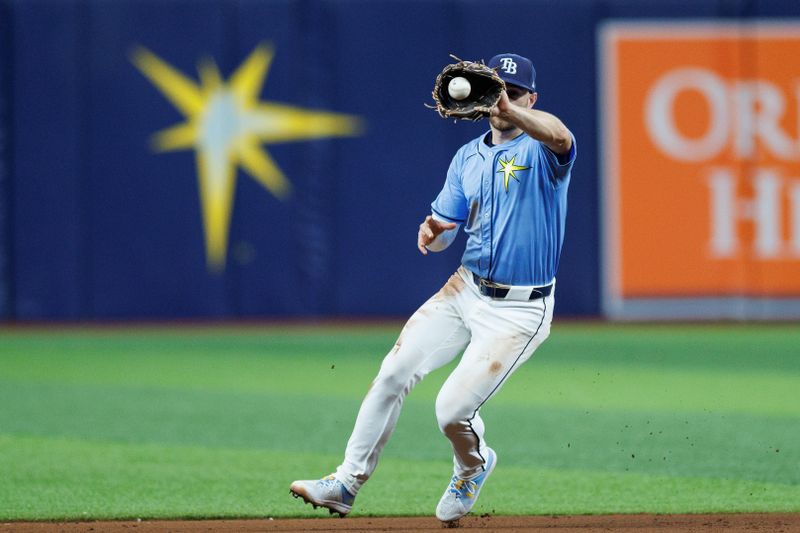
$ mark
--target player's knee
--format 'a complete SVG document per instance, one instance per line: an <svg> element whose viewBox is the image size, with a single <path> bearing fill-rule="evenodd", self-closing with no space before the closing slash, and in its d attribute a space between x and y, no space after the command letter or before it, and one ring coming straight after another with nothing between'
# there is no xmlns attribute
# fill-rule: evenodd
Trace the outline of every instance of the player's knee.
<svg viewBox="0 0 800 533"><path fill-rule="evenodd" d="M466 420L471 415L465 407L448 395L441 392L436 401L436 413L437 421L440 431L446 435L450 433L457 432L464 424Z"/></svg>
<svg viewBox="0 0 800 533"><path fill-rule="evenodd" d="M466 417L444 416L438 416L437 412L437 419L440 431L446 436L461 434L468 425L468 421Z"/></svg>
<svg viewBox="0 0 800 533"><path fill-rule="evenodd" d="M458 421L439 422L439 428L443 435L448 437L462 433L467 425L467 422L464 420L456 420Z"/></svg>
<svg viewBox="0 0 800 533"><path fill-rule="evenodd" d="M407 354L399 353L397 345L384 359L378 374L373 384L373 388L378 387L382 390L394 394L407 394L423 377L412 363L415 361L415 357L408 357Z"/></svg>
<svg viewBox="0 0 800 533"><path fill-rule="evenodd" d="M372 390L378 391L386 395L397 396L402 395L407 386L407 379L404 379L399 375L395 373L381 371L374 381L372 386Z"/></svg>
<svg viewBox="0 0 800 533"><path fill-rule="evenodd" d="M395 397L403 397L407 395L421 379L421 376L417 374L411 369L400 366L389 364L384 364L372 385L372 389L376 390L385 395Z"/></svg>

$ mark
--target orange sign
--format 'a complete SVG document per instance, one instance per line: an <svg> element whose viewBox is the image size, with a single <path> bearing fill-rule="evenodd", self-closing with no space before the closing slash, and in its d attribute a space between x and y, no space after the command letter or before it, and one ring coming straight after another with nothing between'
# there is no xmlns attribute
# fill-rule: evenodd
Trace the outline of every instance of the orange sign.
<svg viewBox="0 0 800 533"><path fill-rule="evenodd" d="M660 23L610 24L601 31L602 97L600 101L604 166L605 271L607 299L618 303L627 299L731 297L800 298L800 24L704 24Z"/></svg>

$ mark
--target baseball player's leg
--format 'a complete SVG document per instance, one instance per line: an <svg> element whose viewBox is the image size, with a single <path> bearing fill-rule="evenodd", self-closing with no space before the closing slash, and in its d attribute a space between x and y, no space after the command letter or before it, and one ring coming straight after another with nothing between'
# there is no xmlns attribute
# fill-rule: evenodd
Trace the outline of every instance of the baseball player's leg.
<svg viewBox="0 0 800 533"><path fill-rule="evenodd" d="M453 475L436 507L436 517L445 522L457 520L471 511L485 482L497 463L497 456L484 439L484 424L478 412L487 400L497 393L506 381L533 353L550 333L550 323L552 319L553 296L531 302L512 302L488 300L475 294L475 303L466 323L472 332L472 339L458 365L445 382L436 399L436 415L440 428L453 446Z"/></svg>
<svg viewBox="0 0 800 533"><path fill-rule="evenodd" d="M499 390L507 380L534 352L549 335L554 298L552 294L546 298L529 302L515 302L480 300L478 312L471 314L468 323L472 333L472 339L459 364L447 379L439 393L436 403L436 413L440 429L448 438L453 446L455 475L467 479L481 472L486 464L487 452L484 436L484 424L479 414L480 407Z"/></svg>
<svg viewBox="0 0 800 533"><path fill-rule="evenodd" d="M408 321L391 351L387 355L360 408L354 428L346 449L344 462L337 468L336 477L342 481L351 493L355 494L374 471L383 448L393 432L405 397L428 373L448 363L462 351L469 340L470 335L462 319L461 307L464 284L460 278L453 275L442 290L420 307Z"/></svg>
<svg viewBox="0 0 800 533"><path fill-rule="evenodd" d="M344 461L332 475L316 480L297 480L290 485L290 492L315 506L322 506L343 516L350 512L357 492L374 471L383 448L393 432L405 397L425 375L455 358L465 347L470 337L459 312L458 293L446 288L453 287L452 279L445 288L427 302L410 318L392 349L386 356L361 405L352 434L347 444Z"/></svg>

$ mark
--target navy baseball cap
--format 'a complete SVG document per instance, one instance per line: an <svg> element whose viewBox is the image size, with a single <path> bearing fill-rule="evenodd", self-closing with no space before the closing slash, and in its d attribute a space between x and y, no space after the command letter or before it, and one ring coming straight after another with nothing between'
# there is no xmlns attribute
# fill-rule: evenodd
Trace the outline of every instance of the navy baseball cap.
<svg viewBox="0 0 800 533"><path fill-rule="evenodd" d="M508 84L525 89L531 92L535 92L535 79L536 73L531 61L529 59L516 54L508 53L493 56L487 65L491 68L495 68L499 76Z"/></svg>

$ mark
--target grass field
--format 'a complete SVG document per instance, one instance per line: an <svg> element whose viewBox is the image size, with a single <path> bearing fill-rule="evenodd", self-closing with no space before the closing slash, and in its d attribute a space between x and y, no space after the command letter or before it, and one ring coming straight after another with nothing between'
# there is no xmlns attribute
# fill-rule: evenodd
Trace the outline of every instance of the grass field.
<svg viewBox="0 0 800 533"><path fill-rule="evenodd" d="M384 326L153 328L122 329L0 329L0 520L189 517L269 517L322 515L287 494L292 479L323 476L338 464L363 394L399 331L400 323ZM549 340L482 411L490 444L499 452L498 468L473 512L498 514L655 513L773 511L800 511L800 328L797 324L772 325L651 326L557 323ZM431 515L451 472L450 446L438 432L432 403L448 369L433 373L409 396L395 434L373 479L360 492L352 515Z"/></svg>

